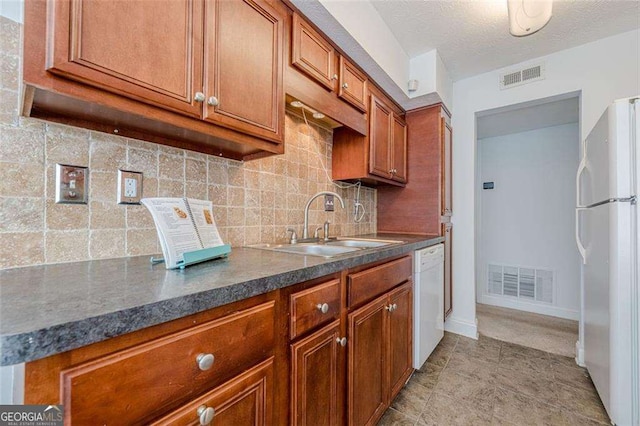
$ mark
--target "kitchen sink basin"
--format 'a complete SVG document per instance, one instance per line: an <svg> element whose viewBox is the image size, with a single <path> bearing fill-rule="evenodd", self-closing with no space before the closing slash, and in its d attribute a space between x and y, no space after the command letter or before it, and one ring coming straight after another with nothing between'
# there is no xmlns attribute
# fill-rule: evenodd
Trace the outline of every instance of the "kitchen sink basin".
<svg viewBox="0 0 640 426"><path fill-rule="evenodd" d="M367 239L351 238L338 238L337 240L328 242L325 245L336 246L354 247L361 248L370 248L381 247L393 244L397 244L402 243L402 241L384 240Z"/></svg>
<svg viewBox="0 0 640 426"><path fill-rule="evenodd" d="M296 254L318 256L327 258L372 248L381 247L389 245L402 243L402 241L358 238L340 238L324 243L319 242L315 243L283 244L259 244L248 246L250 248L254 248Z"/></svg>

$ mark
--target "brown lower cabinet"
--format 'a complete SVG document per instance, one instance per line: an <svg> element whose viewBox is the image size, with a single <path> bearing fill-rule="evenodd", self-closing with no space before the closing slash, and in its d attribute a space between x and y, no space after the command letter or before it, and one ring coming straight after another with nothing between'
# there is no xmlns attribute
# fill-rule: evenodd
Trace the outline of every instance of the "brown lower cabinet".
<svg viewBox="0 0 640 426"><path fill-rule="evenodd" d="M343 271L80 348L27 363L25 378L25 404L64 404L65 424L95 424L110 425L129 424L302 425L375 425L412 372L412 256L408 255Z"/></svg>
<svg viewBox="0 0 640 426"><path fill-rule="evenodd" d="M348 319L348 335L350 340L348 370L348 425L371 425L376 423L412 373L412 282L408 281L400 287L391 291L349 314Z"/></svg>

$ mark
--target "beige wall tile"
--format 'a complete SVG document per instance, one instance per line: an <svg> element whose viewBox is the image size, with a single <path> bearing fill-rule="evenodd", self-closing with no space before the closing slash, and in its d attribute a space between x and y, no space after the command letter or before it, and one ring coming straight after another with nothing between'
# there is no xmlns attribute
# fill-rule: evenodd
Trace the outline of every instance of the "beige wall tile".
<svg viewBox="0 0 640 426"><path fill-rule="evenodd" d="M48 163L59 163L85 167L89 165L89 132L88 130L53 124L47 124L45 136L46 146L46 159Z"/></svg>
<svg viewBox="0 0 640 426"><path fill-rule="evenodd" d="M201 160L187 158L185 161L185 178L187 181L198 182L205 184L207 183L207 165L206 161L199 161Z"/></svg>
<svg viewBox="0 0 640 426"><path fill-rule="evenodd" d="M261 230L260 226L247 226L244 228L245 232L245 238L244 245L256 244L261 242Z"/></svg>
<svg viewBox="0 0 640 426"><path fill-rule="evenodd" d="M185 187L185 196L190 198L201 199L208 199L208 188L206 183L194 182L186 182Z"/></svg>
<svg viewBox="0 0 640 426"><path fill-rule="evenodd" d="M248 208L256 208L260 207L261 197L260 199L261 194L259 190L255 189L245 189L245 207Z"/></svg>
<svg viewBox="0 0 640 426"><path fill-rule="evenodd" d="M227 187L219 185L208 185L208 199L211 200L214 206L224 206L228 205Z"/></svg>
<svg viewBox="0 0 640 426"><path fill-rule="evenodd" d="M111 172L90 171L90 175L89 186L90 186L89 197L89 201L102 201L111 203L115 203L117 199L117 175L115 171Z"/></svg>
<svg viewBox="0 0 640 426"><path fill-rule="evenodd" d="M0 123L12 125L17 125L19 121L19 112L18 114L19 98L18 93L12 90L4 89L0 89Z"/></svg>
<svg viewBox="0 0 640 426"><path fill-rule="evenodd" d="M184 197L184 193L185 185L183 181L170 180L164 179L160 179L158 183L158 196L163 197Z"/></svg>
<svg viewBox="0 0 640 426"><path fill-rule="evenodd" d="M21 30L20 31L21 25L14 21L3 16L0 16L0 33L3 37L0 37L0 52L16 56L19 55L20 50Z"/></svg>
<svg viewBox="0 0 640 426"><path fill-rule="evenodd" d="M227 170L228 181L228 185L233 186L240 187L244 187L244 172L243 168L239 165L235 164L229 164Z"/></svg>
<svg viewBox="0 0 640 426"><path fill-rule="evenodd" d="M124 229L126 225L126 206L117 204L112 202L90 201L90 229Z"/></svg>
<svg viewBox="0 0 640 426"><path fill-rule="evenodd" d="M126 255L131 256L151 254L155 254L159 252L157 245L157 234L155 228L151 229L131 229L127 230L126 239Z"/></svg>
<svg viewBox="0 0 640 426"><path fill-rule="evenodd" d="M43 231L44 225L44 211L43 200L40 198L34 198L0 197L0 232L22 232Z"/></svg>
<svg viewBox="0 0 640 426"><path fill-rule="evenodd" d="M234 247L240 247L245 245L245 236L244 227L228 227L226 233L227 231L227 243Z"/></svg>
<svg viewBox="0 0 640 426"><path fill-rule="evenodd" d="M156 178L158 174L158 154L157 150L152 150L140 149L129 146L128 151L127 169L129 170L143 173L143 178Z"/></svg>
<svg viewBox="0 0 640 426"><path fill-rule="evenodd" d="M184 172L185 162L184 156L168 155L161 151L158 155L158 176L162 179L170 179L183 181L185 176Z"/></svg>
<svg viewBox="0 0 640 426"><path fill-rule="evenodd" d="M232 187L228 187L227 193L228 195L228 206L236 206L241 207L245 205L245 190L242 188Z"/></svg>
<svg viewBox="0 0 640 426"><path fill-rule="evenodd" d="M87 260L89 257L88 253L89 239L89 230L64 231L45 231L45 261L48 263L55 263L77 261Z"/></svg>
<svg viewBox="0 0 640 426"><path fill-rule="evenodd" d="M20 164L4 162L0 162L0 196L17 197L42 197L44 194L44 166L40 164Z"/></svg>
<svg viewBox="0 0 640 426"><path fill-rule="evenodd" d="M56 204L54 200L48 199L45 204L46 224L46 230L70 230L89 229L89 209L88 205L82 204Z"/></svg>
<svg viewBox="0 0 640 426"><path fill-rule="evenodd" d="M44 232L24 232L22 233L1 233L2 244L0 244L0 269L3 269L22 266L42 264L45 260L44 255Z"/></svg>
<svg viewBox="0 0 640 426"><path fill-rule="evenodd" d="M221 159L213 157L209 157L208 166L208 183L211 184L223 185L227 185L228 181L227 177L227 162Z"/></svg>
<svg viewBox="0 0 640 426"><path fill-rule="evenodd" d="M110 141L102 140L106 138L101 138L97 140L95 139L91 140L90 149L90 161L89 166L92 171L108 171L113 172L119 169L127 169L127 152L126 139L119 143L114 143ZM92 132L92 136L97 133Z"/></svg>
<svg viewBox="0 0 640 426"><path fill-rule="evenodd" d="M25 129L18 127L0 125L0 161L4 161L24 163L37 163L44 164L44 131L38 130Z"/></svg>
<svg viewBox="0 0 640 426"><path fill-rule="evenodd" d="M141 205L128 205L126 213L126 227L130 229L143 228L154 228L154 222L152 217L150 213L147 208Z"/></svg>
<svg viewBox="0 0 640 426"><path fill-rule="evenodd" d="M218 227L225 227L228 225L227 212L228 209L225 207L214 206L214 219Z"/></svg>
<svg viewBox="0 0 640 426"><path fill-rule="evenodd" d="M105 229L101 230L91 230L90 235L89 254L92 259L124 257L126 255L125 248L125 241L126 231L123 229Z"/></svg>
<svg viewBox="0 0 640 426"><path fill-rule="evenodd" d="M245 209L241 207L228 207L227 210L227 226L245 226Z"/></svg>

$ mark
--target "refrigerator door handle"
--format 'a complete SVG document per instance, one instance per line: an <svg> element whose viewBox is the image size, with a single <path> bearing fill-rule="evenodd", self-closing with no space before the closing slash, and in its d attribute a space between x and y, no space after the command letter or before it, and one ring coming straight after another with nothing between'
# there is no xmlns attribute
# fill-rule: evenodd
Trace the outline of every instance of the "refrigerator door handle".
<svg viewBox="0 0 640 426"><path fill-rule="evenodd" d="M581 241L580 236L580 229L579 222L580 212L588 209L583 207L579 207L575 209L575 234L576 242L583 264L586 264L586 250Z"/></svg>
<svg viewBox="0 0 640 426"><path fill-rule="evenodd" d="M586 210L586 207L581 205L580 200L580 178L582 174L586 168L587 164L586 147L586 141L583 141L583 156L581 160L577 171L576 178L576 204L577 206L575 212L575 235L577 247L579 251L583 264L586 264L586 250L581 241L580 236L580 225L579 223L580 211Z"/></svg>

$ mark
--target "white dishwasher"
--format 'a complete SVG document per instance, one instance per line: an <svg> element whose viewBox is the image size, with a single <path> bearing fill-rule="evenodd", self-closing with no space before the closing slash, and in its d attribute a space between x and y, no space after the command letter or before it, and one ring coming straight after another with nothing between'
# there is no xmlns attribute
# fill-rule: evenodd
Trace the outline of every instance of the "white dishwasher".
<svg viewBox="0 0 640 426"><path fill-rule="evenodd" d="M414 270L414 286L414 368L419 369L441 340L444 334L444 244L440 244L415 251Z"/></svg>

